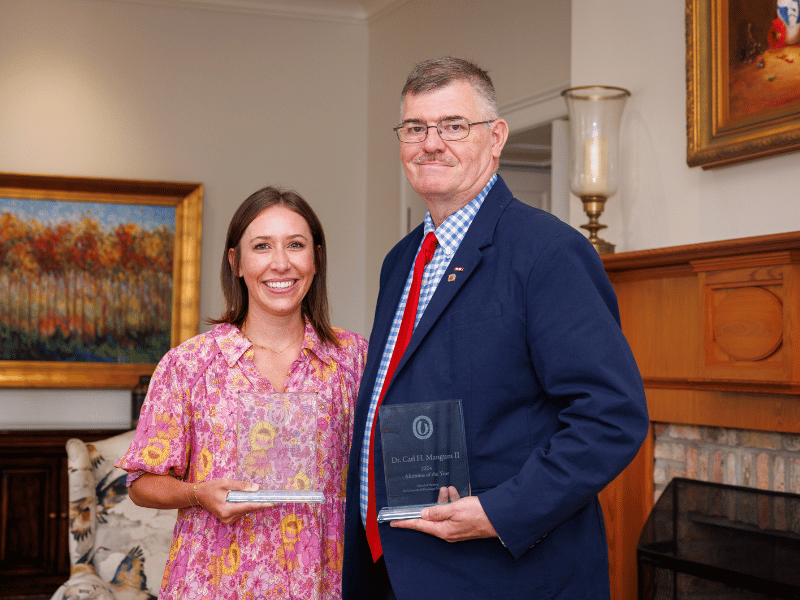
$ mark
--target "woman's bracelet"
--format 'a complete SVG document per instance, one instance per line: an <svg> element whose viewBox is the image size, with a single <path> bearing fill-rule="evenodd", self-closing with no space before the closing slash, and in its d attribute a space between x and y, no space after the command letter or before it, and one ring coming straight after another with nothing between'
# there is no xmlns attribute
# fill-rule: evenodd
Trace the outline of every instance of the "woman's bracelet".
<svg viewBox="0 0 800 600"><path fill-rule="evenodd" d="M193 485L193 493L195 500L200 507L204 508L198 497L197 492L197 488L198 484L196 481Z"/></svg>

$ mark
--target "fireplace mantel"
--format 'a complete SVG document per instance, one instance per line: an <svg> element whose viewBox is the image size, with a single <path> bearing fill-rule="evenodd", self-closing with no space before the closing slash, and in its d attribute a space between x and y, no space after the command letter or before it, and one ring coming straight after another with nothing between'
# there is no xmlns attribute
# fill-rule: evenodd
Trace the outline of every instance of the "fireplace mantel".
<svg viewBox="0 0 800 600"><path fill-rule="evenodd" d="M608 255L602 258L618 297L623 330L630 344L644 380L651 423L668 423L800 434L800 232L786 233ZM640 533L653 504L653 426L651 432L634 462L601 494L609 538L612 596L615 600L636 598L636 547Z"/></svg>

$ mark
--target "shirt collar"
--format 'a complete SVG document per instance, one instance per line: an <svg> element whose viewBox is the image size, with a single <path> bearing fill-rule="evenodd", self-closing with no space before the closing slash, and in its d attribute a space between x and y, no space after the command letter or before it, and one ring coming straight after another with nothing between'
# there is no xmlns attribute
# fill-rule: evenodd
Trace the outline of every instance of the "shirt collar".
<svg viewBox="0 0 800 600"><path fill-rule="evenodd" d="M252 342L236 326L229 324L222 324L213 329L211 334L229 367L233 367L249 349L253 347ZM322 342L308 319L305 319L305 327L303 343L301 354L306 355L311 352L321 361L327 364L336 359L334 355L337 349L330 344Z"/></svg>
<svg viewBox="0 0 800 600"><path fill-rule="evenodd" d="M429 232L434 232L438 243L448 256L453 254L458 248L467 230L498 177L495 172L486 185L472 201L448 217L437 229L434 224L429 210L425 216L423 239Z"/></svg>

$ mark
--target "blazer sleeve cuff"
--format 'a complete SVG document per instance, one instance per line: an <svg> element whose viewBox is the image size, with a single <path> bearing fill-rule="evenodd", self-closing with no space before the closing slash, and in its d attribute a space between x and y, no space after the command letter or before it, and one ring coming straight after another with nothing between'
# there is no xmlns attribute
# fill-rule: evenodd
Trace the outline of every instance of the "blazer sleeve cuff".
<svg viewBox="0 0 800 600"><path fill-rule="evenodd" d="M478 497L484 512L497 533L501 543L511 554L514 560L518 560L547 536L547 532L538 535L534 532L532 537L525 525L514 520L514 510L508 508L508 504L502 502L504 494L501 486L481 493Z"/></svg>

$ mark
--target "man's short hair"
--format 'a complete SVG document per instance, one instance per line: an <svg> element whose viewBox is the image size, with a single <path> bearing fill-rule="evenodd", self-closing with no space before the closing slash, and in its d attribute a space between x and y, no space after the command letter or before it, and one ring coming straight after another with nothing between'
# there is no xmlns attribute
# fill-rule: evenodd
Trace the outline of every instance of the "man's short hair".
<svg viewBox="0 0 800 600"><path fill-rule="evenodd" d="M408 94L416 95L436 90L447 86L454 82L461 81L468 81L475 92L479 106L484 114L480 115L480 119L495 119L499 117L494 86L487 72L472 62L462 59L450 57L444 57L425 61L416 65L409 75L401 94L401 120L402 118L402 104Z"/></svg>

